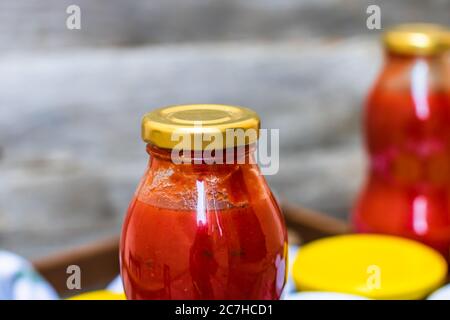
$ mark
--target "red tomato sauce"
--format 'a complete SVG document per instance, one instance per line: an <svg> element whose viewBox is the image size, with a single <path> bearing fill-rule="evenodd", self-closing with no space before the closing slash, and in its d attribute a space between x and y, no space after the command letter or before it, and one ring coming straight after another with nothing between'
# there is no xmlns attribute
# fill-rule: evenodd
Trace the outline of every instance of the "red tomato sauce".
<svg viewBox="0 0 450 320"><path fill-rule="evenodd" d="M208 212L204 223L195 211L186 212L159 208L146 204L135 199L130 208L132 212L126 222L124 252L122 256L123 272L127 297L134 299L279 299L284 283L286 258L283 235L279 225L273 224L266 219L272 214L267 210L259 211L257 207L248 207Z"/></svg>
<svg viewBox="0 0 450 320"><path fill-rule="evenodd" d="M150 147L151 159L150 166L130 205L124 225L121 241L121 271L127 299L279 299L286 280L287 237L281 212L266 183L255 165L175 165L168 160L166 155L159 155Z"/></svg>

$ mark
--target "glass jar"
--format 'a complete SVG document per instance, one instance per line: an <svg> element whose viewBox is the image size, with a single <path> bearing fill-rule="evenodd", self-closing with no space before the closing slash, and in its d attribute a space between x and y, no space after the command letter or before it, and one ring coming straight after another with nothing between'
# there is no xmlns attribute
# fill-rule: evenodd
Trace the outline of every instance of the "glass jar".
<svg viewBox="0 0 450 320"><path fill-rule="evenodd" d="M448 259L450 244L450 111L449 78L444 66L444 56L447 49L442 40L446 30L436 25L402 25L385 33L384 42L387 54L384 67L367 100L364 117L365 140L370 162L367 182L356 203L353 216L353 223L356 231L393 234L419 240L437 249Z"/></svg>
<svg viewBox="0 0 450 320"><path fill-rule="evenodd" d="M284 285L286 276L287 236L280 209L254 159L255 144L258 135L239 141L225 137L226 133L238 129L259 131L259 119L257 114L246 108L218 105L183 105L158 109L146 115L143 120L142 133L150 158L149 165L131 202L123 227L120 252L122 276L127 299L279 299ZM190 147L180 152L174 132L182 133L188 142L201 140L200 144L189 143ZM205 152L211 145L211 140L203 139L207 133L216 132L225 140L220 145L213 142L214 152ZM233 161L222 161L231 152Z"/></svg>

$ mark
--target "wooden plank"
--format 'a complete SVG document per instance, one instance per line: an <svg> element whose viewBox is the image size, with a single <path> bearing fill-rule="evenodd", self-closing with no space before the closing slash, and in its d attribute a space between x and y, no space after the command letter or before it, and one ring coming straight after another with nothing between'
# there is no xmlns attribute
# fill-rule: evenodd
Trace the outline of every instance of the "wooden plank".
<svg viewBox="0 0 450 320"><path fill-rule="evenodd" d="M119 274L119 237L113 237L71 250L33 261L33 264L37 270L57 291L63 297L74 295L85 291L104 288L112 280ZM69 265L76 265L80 267L81 271L81 290L68 290L66 282L69 275L66 271Z"/></svg>
<svg viewBox="0 0 450 320"><path fill-rule="evenodd" d="M287 202L283 202L282 207L287 227L292 230L296 231L300 237L303 243L305 243L328 236L344 234L349 233L351 229L349 225L344 221L332 217L323 213L293 205Z"/></svg>

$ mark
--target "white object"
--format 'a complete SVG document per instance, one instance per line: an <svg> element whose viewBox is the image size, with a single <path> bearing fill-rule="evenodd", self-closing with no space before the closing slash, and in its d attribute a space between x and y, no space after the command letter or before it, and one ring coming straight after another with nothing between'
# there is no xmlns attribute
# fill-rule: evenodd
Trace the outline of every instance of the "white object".
<svg viewBox="0 0 450 320"><path fill-rule="evenodd" d="M121 277L119 275L108 285L106 289L109 291L120 294L125 292L124 291Z"/></svg>
<svg viewBox="0 0 450 320"><path fill-rule="evenodd" d="M56 292L34 269L32 265L27 260L9 252L4 251L0 251L0 300L49 300L58 299L58 296Z"/></svg>
<svg viewBox="0 0 450 320"><path fill-rule="evenodd" d="M430 295L427 300L450 300L450 284L447 285L437 290Z"/></svg>

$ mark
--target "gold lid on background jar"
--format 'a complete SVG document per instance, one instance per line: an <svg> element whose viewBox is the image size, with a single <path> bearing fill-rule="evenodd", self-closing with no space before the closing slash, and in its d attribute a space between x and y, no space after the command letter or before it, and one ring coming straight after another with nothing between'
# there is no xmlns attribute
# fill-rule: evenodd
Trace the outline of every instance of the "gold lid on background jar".
<svg viewBox="0 0 450 320"><path fill-rule="evenodd" d="M142 124L142 139L146 142L161 148L172 149L180 147L180 139L187 138L191 150L220 149L230 148L255 143L259 136L260 119L255 112L247 108L235 106L210 104L195 104L193 105L178 105L161 108L148 113L143 117ZM244 139L240 139L235 136L231 138L231 134L238 132L246 132Z"/></svg>
<svg viewBox="0 0 450 320"><path fill-rule="evenodd" d="M387 50L390 52L402 55L411 55L430 56L440 54L450 49L450 30L443 26L435 24L417 23L419 24L407 24L399 25L390 29L384 34L383 39L384 44Z"/></svg>

